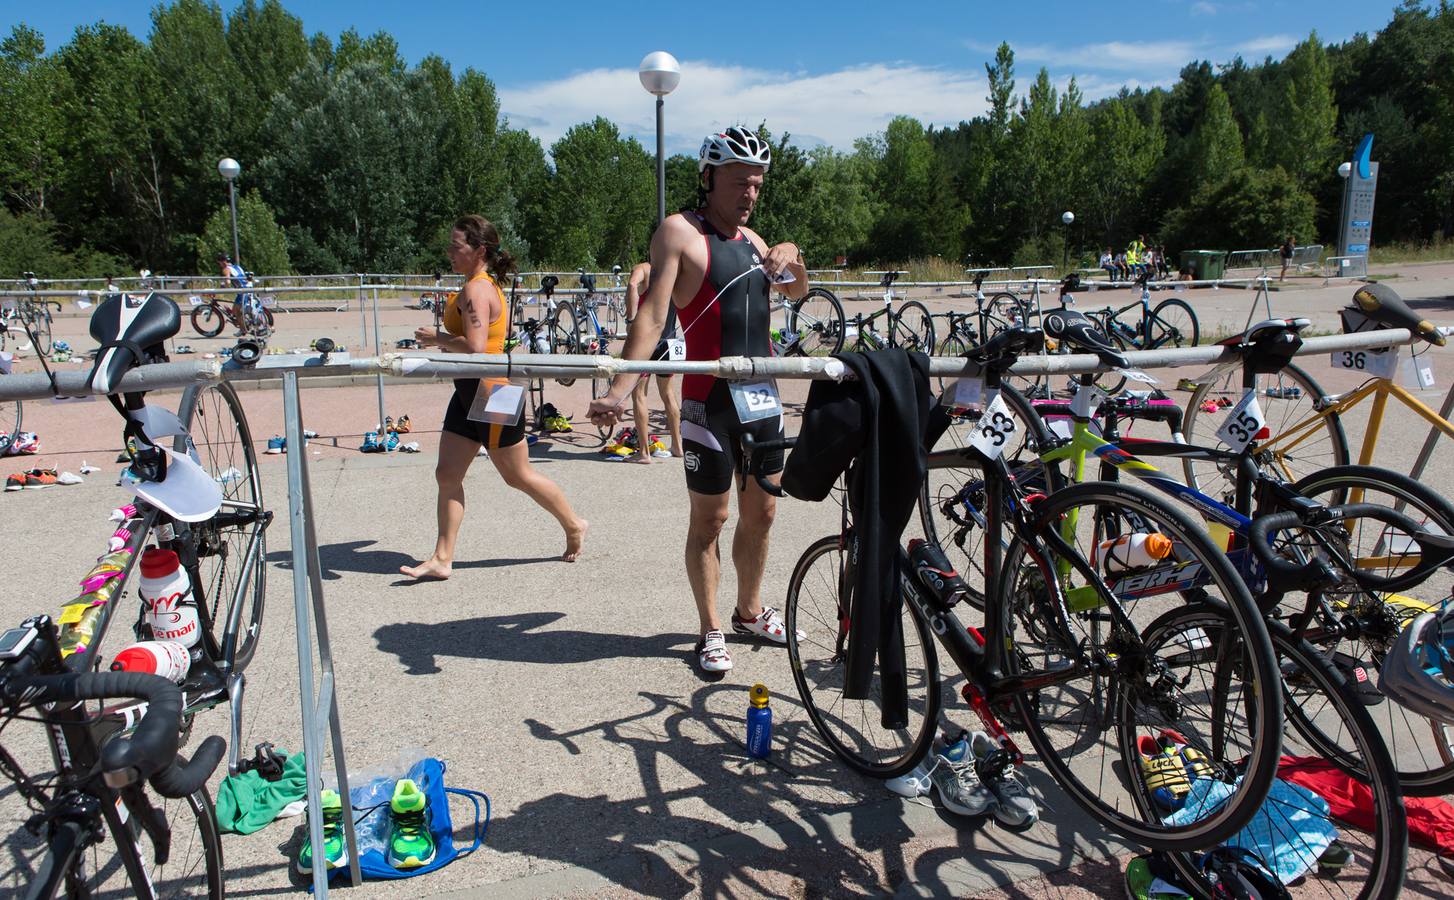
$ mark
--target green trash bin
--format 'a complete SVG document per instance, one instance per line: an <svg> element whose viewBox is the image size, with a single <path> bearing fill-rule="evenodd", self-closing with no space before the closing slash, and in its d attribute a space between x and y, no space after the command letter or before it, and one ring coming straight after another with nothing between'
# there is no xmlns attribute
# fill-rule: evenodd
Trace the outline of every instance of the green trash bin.
<svg viewBox="0 0 1454 900"><path fill-rule="evenodd" d="M1210 250L1184 250L1181 254L1181 261L1182 269L1191 273L1193 278L1199 280L1210 280L1224 278L1227 252Z"/></svg>

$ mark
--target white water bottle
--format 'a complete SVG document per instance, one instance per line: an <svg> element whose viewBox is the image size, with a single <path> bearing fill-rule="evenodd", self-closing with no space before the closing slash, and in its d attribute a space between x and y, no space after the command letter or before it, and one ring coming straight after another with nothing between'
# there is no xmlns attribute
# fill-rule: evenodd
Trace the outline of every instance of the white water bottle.
<svg viewBox="0 0 1454 900"><path fill-rule="evenodd" d="M533 352L540 354L546 354L550 353L550 347L549 342L546 336L542 334L537 334L534 343Z"/></svg>
<svg viewBox="0 0 1454 900"><path fill-rule="evenodd" d="M154 674L179 684L186 678L190 667L190 658L187 648L174 641L147 641L134 644L121 651L115 658L110 666L110 670Z"/></svg>
<svg viewBox="0 0 1454 900"><path fill-rule="evenodd" d="M195 646L200 640L200 622L189 578L173 551L154 547L146 550L141 559L142 577L139 590L154 637L157 641L172 641L188 648Z"/></svg>
<svg viewBox="0 0 1454 900"><path fill-rule="evenodd" d="M1102 561L1107 574L1114 574L1128 570L1153 565L1169 557L1174 543L1167 537L1159 532L1143 533L1138 532L1103 541L1099 545L1097 555Z"/></svg>

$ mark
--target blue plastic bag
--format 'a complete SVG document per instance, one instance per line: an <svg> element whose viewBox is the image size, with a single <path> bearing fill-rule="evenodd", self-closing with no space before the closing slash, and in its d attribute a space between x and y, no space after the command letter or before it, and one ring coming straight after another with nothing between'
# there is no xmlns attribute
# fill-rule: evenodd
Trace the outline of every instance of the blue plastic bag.
<svg viewBox="0 0 1454 900"><path fill-rule="evenodd" d="M432 872L480 848L489 825L490 803L488 796L478 791L446 787L444 781L445 764L440 759L430 757L418 760L410 768L406 777L413 779L427 798L429 827L436 844L435 858L425 866L404 870L393 868L386 859L391 821L388 805L392 797L396 779L381 776L351 789L351 803L355 812L373 809L355 823L361 873L364 879L400 879ZM475 808L474 840L471 845L462 849L455 845L449 805L449 794L469 799ZM330 871L330 878L349 872L346 865Z"/></svg>

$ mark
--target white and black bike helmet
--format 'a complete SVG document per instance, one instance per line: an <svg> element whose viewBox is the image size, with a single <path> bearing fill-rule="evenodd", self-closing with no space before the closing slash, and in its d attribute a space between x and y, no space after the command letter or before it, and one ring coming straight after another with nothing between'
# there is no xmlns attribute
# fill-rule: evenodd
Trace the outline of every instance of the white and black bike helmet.
<svg viewBox="0 0 1454 900"><path fill-rule="evenodd" d="M1425 717L1454 726L1454 606L1440 614L1426 613L1419 616L1405 628L1381 666L1379 684L1380 691L1401 705Z"/></svg>
<svg viewBox="0 0 1454 900"><path fill-rule="evenodd" d="M771 151L769 145L747 129L734 126L721 132L708 135L704 140L699 151L699 174L709 166L718 166L734 163L743 163L767 169L771 163Z"/></svg>

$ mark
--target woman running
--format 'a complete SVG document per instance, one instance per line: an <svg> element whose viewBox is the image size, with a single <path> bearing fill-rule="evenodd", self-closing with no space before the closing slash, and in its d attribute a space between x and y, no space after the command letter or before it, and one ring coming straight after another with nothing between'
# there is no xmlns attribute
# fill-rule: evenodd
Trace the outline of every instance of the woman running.
<svg viewBox="0 0 1454 900"><path fill-rule="evenodd" d="M438 537L433 555L420 565L400 567L401 574L418 579L444 579L450 577L457 538L464 513L464 478L482 445L489 449L489 457L506 484L523 492L558 520L565 532L566 546L561 560L572 562L578 558L588 523L575 514L558 485L531 467L521 415L507 425L489 421L484 409L489 393L510 384L505 378L455 379L455 390L445 414L435 475L439 489L437 508ZM497 228L480 215L466 215L454 224L448 253L454 272L467 277L463 289L449 298L443 316L443 331L429 326L415 330L420 347L434 346L446 352L503 354L508 327L507 304L498 286L516 268L512 256L501 247Z"/></svg>

